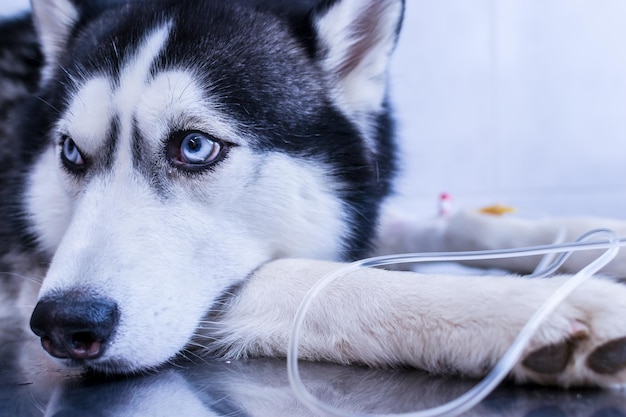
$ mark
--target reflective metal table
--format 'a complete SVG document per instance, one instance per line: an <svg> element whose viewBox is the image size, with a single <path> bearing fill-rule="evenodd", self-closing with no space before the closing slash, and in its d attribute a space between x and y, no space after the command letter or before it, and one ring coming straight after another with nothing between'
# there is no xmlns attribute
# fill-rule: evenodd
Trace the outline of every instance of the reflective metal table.
<svg viewBox="0 0 626 417"><path fill-rule="evenodd" d="M58 367L43 351L33 336L0 324L5 331L0 344L0 416L32 417L39 416L69 417L88 416L185 416L259 416L278 417L315 415L300 404L290 390L284 360L260 359L241 361L224 361L195 358L180 361L149 375L111 378L83 374ZM435 406L454 398L471 388L477 381L433 376L414 370L382 370L303 362L300 371L310 391L331 404L353 412L386 414L414 411ZM545 417L578 416L611 417L626 416L626 392L605 390L563 390L548 388L503 385L466 416L504 416Z"/></svg>

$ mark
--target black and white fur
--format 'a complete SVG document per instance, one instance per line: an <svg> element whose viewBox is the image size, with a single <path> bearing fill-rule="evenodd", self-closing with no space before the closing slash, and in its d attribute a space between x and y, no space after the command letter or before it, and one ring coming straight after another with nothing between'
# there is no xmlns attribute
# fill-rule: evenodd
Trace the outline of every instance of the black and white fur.
<svg viewBox="0 0 626 417"><path fill-rule="evenodd" d="M388 193L393 169L392 126L386 106L385 58L392 53L403 9L403 2L327 2L308 14L291 7L273 10L249 1L165 1L83 4L61 1L33 1L33 15L45 58L37 97L27 110L22 133L28 140L21 164L30 166L17 192L25 229L41 251L52 256L34 317L50 316L61 305L74 302L99 305L111 323L105 354L87 361L98 369L132 371L160 364L185 347L201 321L224 295L238 286L260 265L275 258L294 257L346 260L365 255L375 231L380 200ZM197 134L218 153L210 163L188 163L178 154L188 134ZM59 333L42 327L48 349L56 356L76 358Z"/></svg>
<svg viewBox="0 0 626 417"><path fill-rule="evenodd" d="M41 48L43 64L32 66L20 102L17 132L1 139L8 144L15 140L2 208L10 220L4 233L14 243L3 251L6 266L25 256L37 266L49 260L30 324L48 352L66 362L104 372L129 373L155 368L196 345L223 356L284 355L289 325L302 294L326 271L337 265L321 261L345 261L365 256L374 247L381 202L390 193L395 164L393 129L387 98L387 66L399 32L404 8L403 0L326 0L322 1L202 0L103 1L33 0L33 19ZM399 273L392 284L367 272L360 279L338 286L311 317L301 351L304 358L376 365L411 365L434 371L481 375L497 360L527 318L559 281L442 277L434 282ZM563 384L620 384L626 379L625 326L617 319L626 309L626 290L615 283L597 280L587 284L588 292L615 302L599 303L583 296L573 297L540 333L513 375L519 380ZM29 56L36 61L39 53L28 38Z"/></svg>

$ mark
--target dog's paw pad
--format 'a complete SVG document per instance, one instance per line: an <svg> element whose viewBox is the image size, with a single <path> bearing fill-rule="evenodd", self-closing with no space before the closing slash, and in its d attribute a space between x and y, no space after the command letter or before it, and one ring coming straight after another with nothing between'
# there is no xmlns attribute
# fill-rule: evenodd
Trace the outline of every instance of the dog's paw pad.
<svg viewBox="0 0 626 417"><path fill-rule="evenodd" d="M538 373L545 374L555 374L563 371L566 367L572 357L573 349L571 342L565 341L561 343L545 346L530 353L522 362L525 367Z"/></svg>
<svg viewBox="0 0 626 417"><path fill-rule="evenodd" d="M609 375L614 374L626 368L626 337L622 337L608 342L594 350L587 359L587 366L595 372L599 374L605 374Z"/></svg>

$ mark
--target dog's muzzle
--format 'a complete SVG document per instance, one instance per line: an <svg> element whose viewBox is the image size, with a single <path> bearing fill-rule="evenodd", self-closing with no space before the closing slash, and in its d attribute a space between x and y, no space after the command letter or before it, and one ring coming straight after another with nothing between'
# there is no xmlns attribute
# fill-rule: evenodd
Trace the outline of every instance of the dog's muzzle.
<svg viewBox="0 0 626 417"><path fill-rule="evenodd" d="M31 317L30 326L34 333L41 338L41 343L44 349L52 356L63 359L85 360L96 359L104 353L107 343L111 338L119 320L119 312L116 303L106 298L96 296L92 294L74 290L41 299L37 304Z"/></svg>

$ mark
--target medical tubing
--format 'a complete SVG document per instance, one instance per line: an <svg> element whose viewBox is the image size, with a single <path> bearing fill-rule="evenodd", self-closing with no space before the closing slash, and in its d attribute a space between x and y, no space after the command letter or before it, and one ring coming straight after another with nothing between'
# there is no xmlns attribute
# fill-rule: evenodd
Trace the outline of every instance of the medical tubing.
<svg viewBox="0 0 626 417"><path fill-rule="evenodd" d="M558 267L564 263L570 253L568 252L562 254L558 259L556 254L553 253L544 255L539 262L531 274L527 275L528 278L539 277L545 277L549 276L558 269ZM561 227L552 243L553 245L566 242L567 232L565 228ZM581 241L582 236L577 239L577 241Z"/></svg>
<svg viewBox="0 0 626 417"><path fill-rule="evenodd" d="M596 229L581 236L576 242L523 248L467 252L400 254L370 258L351 263L325 276L308 291L300 305L294 319L287 355L287 367L290 384L297 398L313 411L325 415L340 417L425 417L456 416L472 408L489 395L506 376L519 360L526 345L546 317L554 311L557 307L571 292L610 262L619 251L619 247L626 246L626 239L619 239L616 233L608 229ZM561 285L533 315L522 329L511 346L488 375L469 391L452 401L429 409L403 414L372 414L354 413L334 407L319 400L308 391L301 380L298 365L298 343L305 316L312 303L325 287L334 281L361 268L413 262L462 261L506 258L548 254L553 253L574 252L595 249L605 249L604 253ZM587 240L601 234L608 235L608 240L588 242ZM554 264L564 261L559 258Z"/></svg>
<svg viewBox="0 0 626 417"><path fill-rule="evenodd" d="M553 274L560 268L573 253L570 251L568 252L564 252L560 254L550 263L547 266L543 265L537 267L533 273L525 276L525 278L539 278L551 276ZM588 240L595 236L610 233L614 233L609 229L595 229L585 233L577 238L575 242L580 242ZM559 235L553 244L564 243L564 236ZM545 255L550 257L551 254Z"/></svg>

